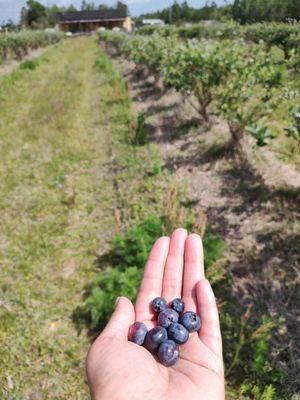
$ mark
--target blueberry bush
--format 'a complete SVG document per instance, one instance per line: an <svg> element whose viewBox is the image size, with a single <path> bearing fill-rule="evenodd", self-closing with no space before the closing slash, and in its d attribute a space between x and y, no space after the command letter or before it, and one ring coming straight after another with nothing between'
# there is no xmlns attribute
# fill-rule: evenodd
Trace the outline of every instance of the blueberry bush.
<svg viewBox="0 0 300 400"><path fill-rule="evenodd" d="M250 133L253 126L262 125L269 129L269 123L272 116L284 102L284 88L288 79L293 81L293 66L297 65L296 39L293 41L295 48L291 48L290 59L286 62L275 54L266 51L266 43L253 40L250 45L245 39L225 39L221 41L215 38L182 40L175 29L167 27L164 36L157 32L152 35L140 35L128 36L121 33L115 33L105 32L100 34L100 40L116 47L119 51L136 64L137 69L144 65L157 81L160 75L166 87L173 88L182 94L184 99L189 102L205 122L209 122L210 116L216 114L227 121L231 135L233 147L236 151L240 151L240 144L245 134ZM256 139L256 143L260 147L268 142L274 137L270 134L267 141ZM251 135L255 138L255 132Z"/></svg>
<svg viewBox="0 0 300 400"><path fill-rule="evenodd" d="M16 58L20 60L25 55L31 50L35 49L56 43L64 38L64 34L57 32L33 31L23 31L25 32L12 33L4 34L0 35L0 64L8 58Z"/></svg>

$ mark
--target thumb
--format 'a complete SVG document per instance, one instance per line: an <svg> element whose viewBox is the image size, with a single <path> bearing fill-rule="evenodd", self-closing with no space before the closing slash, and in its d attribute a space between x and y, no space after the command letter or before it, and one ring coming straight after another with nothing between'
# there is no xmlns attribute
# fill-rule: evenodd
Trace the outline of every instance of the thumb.
<svg viewBox="0 0 300 400"><path fill-rule="evenodd" d="M116 337L120 339L127 340L128 332L130 326L134 323L135 319L135 312L134 307L131 301L126 297L119 297L116 302L116 308L104 330L103 331L101 336L112 336Z"/></svg>

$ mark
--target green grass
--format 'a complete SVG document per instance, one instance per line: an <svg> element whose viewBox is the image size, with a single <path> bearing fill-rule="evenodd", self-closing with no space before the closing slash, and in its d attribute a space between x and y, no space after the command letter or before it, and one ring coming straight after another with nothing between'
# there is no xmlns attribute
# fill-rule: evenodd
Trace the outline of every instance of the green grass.
<svg viewBox="0 0 300 400"><path fill-rule="evenodd" d="M63 43L47 51L39 60L39 67L34 70L21 68L0 81L0 192L1 227L0 234L1 257L0 310L0 365L0 399L22 399L40 397L44 399L87 399L87 391L84 381L84 359L89 344L84 334L79 338L70 317L74 309L82 300L82 288L97 273L94 266L95 252L106 244L106 231L108 238L115 227L113 210L115 198L110 174L104 173L103 166L111 160L112 130L116 128L107 123L107 117L115 117L124 112L123 105L112 106L110 114L100 106L103 100L103 89L108 89L101 70L95 67L95 61L101 54L93 39L80 38L76 40ZM124 129L124 121L119 117L118 128Z"/></svg>
<svg viewBox="0 0 300 400"><path fill-rule="evenodd" d="M0 200L1 220L0 243L1 248L0 319L0 397L4 399L23 399L39 397L45 399L88 399L85 381L84 361L89 345L86 329L78 332L72 320L74 311L83 304L85 288L97 278L101 266L99 256L108 250L110 240L116 233L125 231L150 213L161 215L165 204L165 194L173 183L169 173L161 170L160 156L156 146L152 144L135 147L128 144L132 135L132 120L131 103L125 85L107 57L103 55L93 38L78 38L58 45L46 51L37 61L37 68L20 68L0 81ZM177 223L174 219L167 224L169 230Z"/></svg>

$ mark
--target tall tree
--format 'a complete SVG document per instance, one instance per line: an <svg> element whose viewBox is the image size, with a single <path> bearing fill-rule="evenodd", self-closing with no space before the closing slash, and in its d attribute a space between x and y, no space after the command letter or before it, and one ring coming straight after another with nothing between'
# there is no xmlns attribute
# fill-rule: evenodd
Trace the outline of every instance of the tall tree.
<svg viewBox="0 0 300 400"><path fill-rule="evenodd" d="M33 0L28 0L26 4L26 7L23 7L21 11L21 23L28 26L32 28L40 28L46 26L47 26L47 8L37 1Z"/></svg>
<svg viewBox="0 0 300 400"><path fill-rule="evenodd" d="M232 12L233 18L243 23L265 21L284 21L288 19L300 19L300 0L235 0L232 8Z"/></svg>
<svg viewBox="0 0 300 400"><path fill-rule="evenodd" d="M95 2L90 2L83 0L81 4L81 10L95 10L96 8L95 4L93 3Z"/></svg>
<svg viewBox="0 0 300 400"><path fill-rule="evenodd" d="M71 4L64 10L67 11L77 11L77 8L72 4Z"/></svg>
<svg viewBox="0 0 300 400"><path fill-rule="evenodd" d="M104 4L100 4L98 7L98 10L107 10L110 8L108 6Z"/></svg>
<svg viewBox="0 0 300 400"><path fill-rule="evenodd" d="M122 9L126 11L126 14L128 14L129 10L128 11L128 6L124 3L121 1L117 1L115 5L115 8L118 9Z"/></svg>
<svg viewBox="0 0 300 400"><path fill-rule="evenodd" d="M47 11L47 19L49 26L53 27L54 26L56 25L58 20L58 16L57 13L61 11L61 8L56 5L53 6L48 8Z"/></svg>

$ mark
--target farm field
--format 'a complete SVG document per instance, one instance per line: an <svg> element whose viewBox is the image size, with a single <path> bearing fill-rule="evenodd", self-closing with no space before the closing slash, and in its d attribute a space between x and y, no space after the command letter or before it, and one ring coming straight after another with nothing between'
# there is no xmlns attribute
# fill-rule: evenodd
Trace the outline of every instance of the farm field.
<svg viewBox="0 0 300 400"><path fill-rule="evenodd" d="M103 246L114 227L113 213L114 201L110 178L102 172L101 167L111 160L112 128L101 108L102 97L107 96L108 87L103 81L103 76L94 65L99 53L96 43L89 39L79 39L48 50L39 60L35 70L18 70L0 82L1 192L1 354L1 399L31 399L36 398L83 399L88 397L84 381L84 359L89 344L85 335L78 336L71 318L72 312L81 299L84 286L95 274L93 263L97 249Z"/></svg>
<svg viewBox="0 0 300 400"><path fill-rule="evenodd" d="M218 299L223 335L229 399L254 400L297 399L299 392L299 345L297 338L298 269L299 214L298 203L299 179L297 147L294 140L279 139L286 147L286 158L279 154L275 145L271 150L255 148L249 163L242 163L232 155L230 133L224 121L212 114L212 124L205 123L172 87L162 91L153 77L139 72L133 62L107 48L111 61L94 37L80 37L56 44L35 60L0 79L0 205L1 213L0 246L0 397L4 399L89 399L84 368L85 356L91 340L107 320L117 296L123 293L134 299L147 252L156 237L180 225L203 234L207 260L206 269Z"/></svg>

